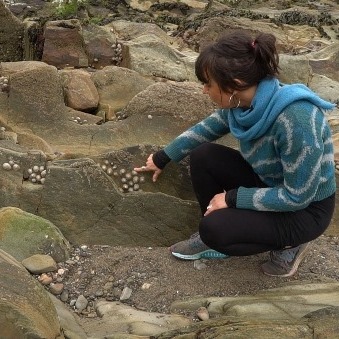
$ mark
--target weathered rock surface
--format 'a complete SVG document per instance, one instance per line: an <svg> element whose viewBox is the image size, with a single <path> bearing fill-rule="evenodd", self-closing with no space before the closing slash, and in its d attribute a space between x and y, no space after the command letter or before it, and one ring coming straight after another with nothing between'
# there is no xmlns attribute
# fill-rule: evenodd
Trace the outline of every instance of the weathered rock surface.
<svg viewBox="0 0 339 339"><path fill-rule="evenodd" d="M21 261L26 258L39 253L44 254L48 254L58 262L64 261L69 257L70 246L68 240L66 240L57 227L56 227L49 221L33 214L28 213L18 208L12 207L0 208L0 248L13 256L16 260Z"/></svg>
<svg viewBox="0 0 339 339"><path fill-rule="evenodd" d="M18 61L22 60L23 55L23 51L21 42L23 38L24 32L24 26L22 22L13 15L5 5L4 1L0 1L0 32L1 30L0 39L0 61Z"/></svg>
<svg viewBox="0 0 339 339"><path fill-rule="evenodd" d="M326 338L336 338L338 332L339 296L339 286L337 282L333 284L312 284L289 286L285 288L271 289L252 296L241 296L235 297L195 299L176 302L172 305L175 311L193 309L203 306L207 307L210 315L215 318L200 323L194 324L183 329L160 334L157 338L193 338L199 333L200 338L232 338L237 337L266 338L314 338L314 334Z"/></svg>
<svg viewBox="0 0 339 339"><path fill-rule="evenodd" d="M60 326L55 308L47 293L39 283L27 272L23 266L7 253L0 249L0 275L1 279L0 288L0 326L2 338L56 338L60 339L64 338Z"/></svg>

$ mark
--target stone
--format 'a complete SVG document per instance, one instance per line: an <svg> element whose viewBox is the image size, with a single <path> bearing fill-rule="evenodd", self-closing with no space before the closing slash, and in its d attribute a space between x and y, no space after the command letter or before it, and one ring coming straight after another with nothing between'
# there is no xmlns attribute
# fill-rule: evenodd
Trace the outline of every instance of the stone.
<svg viewBox="0 0 339 339"><path fill-rule="evenodd" d="M56 338L61 339L65 337L62 334L56 310L47 293L43 286L27 272L25 268L20 263L7 253L0 249L0 320L1 336L5 338Z"/></svg>
<svg viewBox="0 0 339 339"><path fill-rule="evenodd" d="M63 81L63 86L65 98L65 104L75 110L86 112L90 112L95 111L98 106L99 102L99 94L96 87L91 79L91 75L87 72L83 70L64 70L59 73Z"/></svg>
<svg viewBox="0 0 339 339"><path fill-rule="evenodd" d="M43 50L42 61L48 64L61 68L72 66L73 67L88 67L88 58L84 46L84 42L82 34L82 28L80 22L76 19L70 19L72 20L49 21L46 23L44 31L44 46Z"/></svg>
<svg viewBox="0 0 339 339"><path fill-rule="evenodd" d="M42 255L49 254L56 262L64 261L69 257L70 245L60 232L51 222L47 220L14 207L5 207L0 209L0 248L13 256L20 261L39 253Z"/></svg>
<svg viewBox="0 0 339 339"><path fill-rule="evenodd" d="M22 43L24 31L24 26L22 22L14 16L6 6L4 1L0 1L0 29L1 33L0 38L0 62L14 62L22 60L23 54Z"/></svg>
<svg viewBox="0 0 339 339"><path fill-rule="evenodd" d="M22 263L25 268L29 271L34 274L38 274L43 273L55 271L57 270L57 267L56 263L52 257L48 255L38 254L31 256L22 260Z"/></svg>

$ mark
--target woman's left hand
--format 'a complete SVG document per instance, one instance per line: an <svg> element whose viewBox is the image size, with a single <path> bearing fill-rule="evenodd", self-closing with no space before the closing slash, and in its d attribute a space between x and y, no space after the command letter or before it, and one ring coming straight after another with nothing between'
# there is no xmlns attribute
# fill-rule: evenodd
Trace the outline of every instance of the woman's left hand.
<svg viewBox="0 0 339 339"><path fill-rule="evenodd" d="M212 199L207 207L207 209L204 215L205 216L206 216L212 212L219 209L226 208L228 207L225 200L226 193L224 192L222 193L216 194Z"/></svg>

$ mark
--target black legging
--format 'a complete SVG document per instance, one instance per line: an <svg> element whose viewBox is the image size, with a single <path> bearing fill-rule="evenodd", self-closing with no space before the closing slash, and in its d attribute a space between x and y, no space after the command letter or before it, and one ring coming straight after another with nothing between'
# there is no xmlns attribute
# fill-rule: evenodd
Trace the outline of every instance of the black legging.
<svg viewBox="0 0 339 339"><path fill-rule="evenodd" d="M201 238L206 245L222 253L234 256L245 256L273 250L281 249L287 246L295 246L315 239L325 231L331 220L334 211L335 199L335 194L321 201L311 203L307 208L292 212L271 212L232 208L219 209L202 218L199 228ZM267 187L254 172L250 165L245 161L239 152L231 148L212 143L205 143L193 150L190 157L190 164L192 184L203 215L213 195L239 187Z"/></svg>

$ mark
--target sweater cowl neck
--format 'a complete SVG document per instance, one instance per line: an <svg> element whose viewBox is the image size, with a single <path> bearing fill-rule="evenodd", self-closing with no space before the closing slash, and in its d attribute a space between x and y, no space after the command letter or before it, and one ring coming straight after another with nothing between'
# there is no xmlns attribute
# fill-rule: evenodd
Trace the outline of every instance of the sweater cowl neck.
<svg viewBox="0 0 339 339"><path fill-rule="evenodd" d="M282 111L289 105L297 101L303 100L308 101L316 106L320 109L325 110L333 109L335 105L322 99L316 94L303 84L282 84L275 78L266 78L258 84L256 92L251 104L251 107L247 109L237 108L229 110L228 119L231 132L237 139L247 141L259 138L264 135Z"/></svg>

